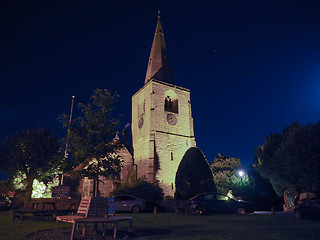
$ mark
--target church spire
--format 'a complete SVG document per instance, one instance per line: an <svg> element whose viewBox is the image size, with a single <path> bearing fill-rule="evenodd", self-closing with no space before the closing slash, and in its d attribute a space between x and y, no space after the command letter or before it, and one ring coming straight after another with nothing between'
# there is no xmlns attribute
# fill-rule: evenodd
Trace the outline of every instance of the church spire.
<svg viewBox="0 0 320 240"><path fill-rule="evenodd" d="M160 19L160 11L158 11L158 19L151 50L145 79L145 84L152 79L154 79L169 83L174 84L174 81L172 72L168 57L166 44L165 41L162 27Z"/></svg>

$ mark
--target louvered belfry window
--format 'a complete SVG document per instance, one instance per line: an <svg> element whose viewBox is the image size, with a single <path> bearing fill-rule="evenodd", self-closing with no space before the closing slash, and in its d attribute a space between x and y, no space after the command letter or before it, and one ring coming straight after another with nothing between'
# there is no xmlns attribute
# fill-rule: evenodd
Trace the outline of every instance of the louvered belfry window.
<svg viewBox="0 0 320 240"><path fill-rule="evenodd" d="M176 99L172 100L170 96L166 96L165 101L165 111L176 113L178 113L178 100Z"/></svg>

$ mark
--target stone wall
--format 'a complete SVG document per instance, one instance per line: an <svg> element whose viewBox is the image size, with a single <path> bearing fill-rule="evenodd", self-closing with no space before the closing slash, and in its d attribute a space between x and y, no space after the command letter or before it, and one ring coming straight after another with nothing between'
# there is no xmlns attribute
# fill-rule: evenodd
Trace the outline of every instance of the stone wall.
<svg viewBox="0 0 320 240"><path fill-rule="evenodd" d="M131 185L135 183L137 178L136 174L137 170L137 166L133 164L133 159L130 153L124 146L118 153L123 165L121 171L120 175L120 179L108 179L100 176L100 185L99 183L100 196L105 197L109 196L111 192L125 185ZM92 196L94 184L92 179L84 178L80 180L79 185L78 191L80 192L81 196Z"/></svg>
<svg viewBox="0 0 320 240"><path fill-rule="evenodd" d="M160 81L151 80L132 97L132 130L134 154L135 163L138 167L138 177L145 176L148 182L158 182L164 191L165 195L173 196L175 189L174 185L176 172L180 162L185 152L191 147L196 146L194 135L190 96L190 90ZM174 96L178 102L178 113L165 111L165 97L170 94ZM172 114L176 120L176 124L169 124L168 119L168 114Z"/></svg>

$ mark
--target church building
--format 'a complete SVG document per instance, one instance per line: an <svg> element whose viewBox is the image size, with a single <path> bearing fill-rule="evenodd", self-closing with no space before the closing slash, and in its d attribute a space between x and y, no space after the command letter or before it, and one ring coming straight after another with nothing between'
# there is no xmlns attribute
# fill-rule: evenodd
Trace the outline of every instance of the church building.
<svg viewBox="0 0 320 240"><path fill-rule="evenodd" d="M122 185L129 185L135 182L135 179L144 179L149 182L154 183L163 189L164 196L175 196L176 190L176 184L181 185L185 184L186 178L190 182L196 183L199 174L207 181L200 180L196 184L198 191L211 189L207 187L213 184L212 174L207 161L200 150L196 147L189 89L176 85L172 72L170 64L162 26L159 14L147 68L145 80L140 82L142 86L132 97L132 117L131 128L133 151L133 157L125 146L119 151L119 155L123 162L122 170L119 179L99 179L103 182L100 186L101 196L105 196ZM93 190L93 184L92 180L86 178L81 181L78 189L82 196L91 195Z"/></svg>
<svg viewBox="0 0 320 240"><path fill-rule="evenodd" d="M190 97L190 90L175 84L170 64L162 26L159 15L147 68L144 84L140 90L132 96L132 135L134 155L134 161L137 166L137 171L138 177L145 177L148 182L156 182L164 191L165 195L173 196L175 191L175 179L177 170L181 160L188 149L196 146L194 134L193 122Z"/></svg>

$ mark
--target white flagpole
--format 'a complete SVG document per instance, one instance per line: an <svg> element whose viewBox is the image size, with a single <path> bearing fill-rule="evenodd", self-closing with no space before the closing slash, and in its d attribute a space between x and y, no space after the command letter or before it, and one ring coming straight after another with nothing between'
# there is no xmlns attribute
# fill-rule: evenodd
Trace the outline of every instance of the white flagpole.
<svg viewBox="0 0 320 240"><path fill-rule="evenodd" d="M71 124L73 111L73 108L75 96L72 96L72 100L70 112L69 123L69 127ZM65 154L65 158L67 158L68 154L68 144L66 141ZM64 175L63 173L61 176L61 185L63 185ZM68 130L67 135L69 131L69 128L68 126Z"/></svg>

